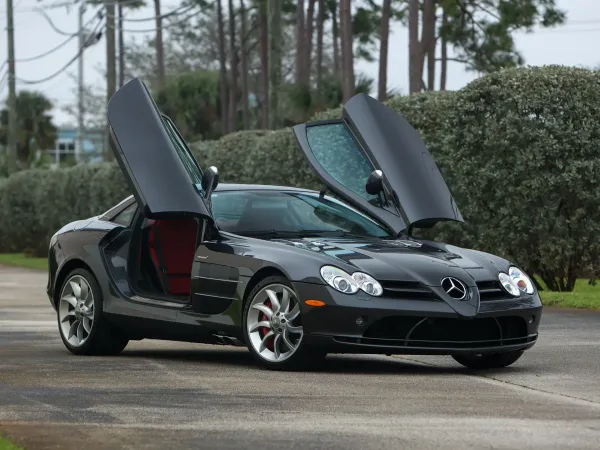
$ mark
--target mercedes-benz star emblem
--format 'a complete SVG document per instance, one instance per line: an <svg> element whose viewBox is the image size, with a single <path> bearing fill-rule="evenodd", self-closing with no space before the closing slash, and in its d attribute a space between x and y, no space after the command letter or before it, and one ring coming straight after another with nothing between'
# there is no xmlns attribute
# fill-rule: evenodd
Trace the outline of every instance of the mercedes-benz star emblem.
<svg viewBox="0 0 600 450"><path fill-rule="evenodd" d="M442 287L448 295L457 300L465 300L467 296L468 290L466 285L461 281L455 278L450 277L442 278Z"/></svg>

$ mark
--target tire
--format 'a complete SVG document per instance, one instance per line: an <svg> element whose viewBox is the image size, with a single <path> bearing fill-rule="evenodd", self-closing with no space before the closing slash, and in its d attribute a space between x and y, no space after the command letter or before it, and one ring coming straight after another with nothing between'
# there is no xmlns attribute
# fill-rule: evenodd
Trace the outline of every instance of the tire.
<svg viewBox="0 0 600 450"><path fill-rule="evenodd" d="M524 352L522 349L518 351L514 351L488 355L452 355L453 359L467 368L476 370L495 369L507 367L514 363L522 356Z"/></svg>
<svg viewBox="0 0 600 450"><path fill-rule="evenodd" d="M313 367L326 357L326 352L307 346L304 341L298 297L290 283L284 276L270 276L260 281L253 289L245 300L243 312L243 336L250 353L262 368L273 370L301 370ZM274 306L270 294L266 293L267 289L275 294L280 307L279 311ZM288 307L285 311L284 291L289 295ZM270 321L267 314L270 310L275 315L275 319ZM259 322L269 326L256 327ZM265 345L261 352L261 344L264 340ZM271 333L270 337L266 336Z"/></svg>
<svg viewBox="0 0 600 450"><path fill-rule="evenodd" d="M79 268L70 272L60 288L60 295L57 306L57 319L60 336L66 348L72 353L78 355L117 355L128 345L128 340L124 337L105 320L102 309L102 294L95 277L87 270ZM79 286L79 293L77 289L75 286Z"/></svg>

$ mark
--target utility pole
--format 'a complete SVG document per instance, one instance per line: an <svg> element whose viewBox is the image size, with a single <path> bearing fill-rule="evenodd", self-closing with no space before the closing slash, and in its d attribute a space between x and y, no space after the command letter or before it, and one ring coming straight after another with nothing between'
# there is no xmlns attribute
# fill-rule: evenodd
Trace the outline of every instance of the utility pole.
<svg viewBox="0 0 600 450"><path fill-rule="evenodd" d="M17 144L16 140L17 130L16 86L15 67L14 40L13 0L6 0L7 28L8 54L8 85L9 89L8 104L8 128L7 145L6 162L9 175L17 170L16 158L17 156Z"/></svg>
<svg viewBox="0 0 600 450"><path fill-rule="evenodd" d="M87 32L83 27L83 19L85 11L85 3L81 1L79 9L79 30L78 37L80 53L78 59L78 119L77 142L75 148L75 162L79 164L81 153L83 151L84 137L84 105L83 101L84 89L84 52L83 50L88 38Z"/></svg>

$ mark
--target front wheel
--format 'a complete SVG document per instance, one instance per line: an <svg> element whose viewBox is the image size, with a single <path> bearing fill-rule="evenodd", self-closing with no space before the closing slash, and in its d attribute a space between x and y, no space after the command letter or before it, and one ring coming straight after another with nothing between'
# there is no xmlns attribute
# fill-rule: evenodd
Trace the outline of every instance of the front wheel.
<svg viewBox="0 0 600 450"><path fill-rule="evenodd" d="M524 352L523 350L508 352L488 355L453 355L454 360L466 367L470 369L478 370L502 368L509 366L518 360Z"/></svg>
<svg viewBox="0 0 600 450"><path fill-rule="evenodd" d="M122 336L107 323L102 314L102 302L101 291L95 278L90 272L84 269L74 269L66 278L61 288L60 296L57 307L57 316L59 331L65 347L71 352L78 355L114 355L119 353L126 347L128 340Z"/></svg>
<svg viewBox="0 0 600 450"><path fill-rule="evenodd" d="M299 300L290 283L286 278L279 276L272 276L264 279L252 290L245 304L243 326L244 336L250 352L262 367L273 370L295 370L305 368L321 360L326 356L324 352L309 348L304 342L304 332L302 324Z"/></svg>

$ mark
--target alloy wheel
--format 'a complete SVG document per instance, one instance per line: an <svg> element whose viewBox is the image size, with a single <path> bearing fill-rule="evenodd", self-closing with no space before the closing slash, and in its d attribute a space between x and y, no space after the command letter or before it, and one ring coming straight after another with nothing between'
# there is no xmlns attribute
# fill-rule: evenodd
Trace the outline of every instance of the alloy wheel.
<svg viewBox="0 0 600 450"><path fill-rule="evenodd" d="M74 275L64 284L59 302L59 307L58 312L60 329L66 341L73 347L81 347L88 339L92 330L94 319L94 298L92 290L87 280L82 275Z"/></svg>
<svg viewBox="0 0 600 450"><path fill-rule="evenodd" d="M250 306L247 311L247 331L250 342L254 350L265 360L276 363L285 361L293 355L300 346L303 336L303 330L300 320L300 311L298 299L290 288L282 284L272 284L263 288L252 298Z"/></svg>

